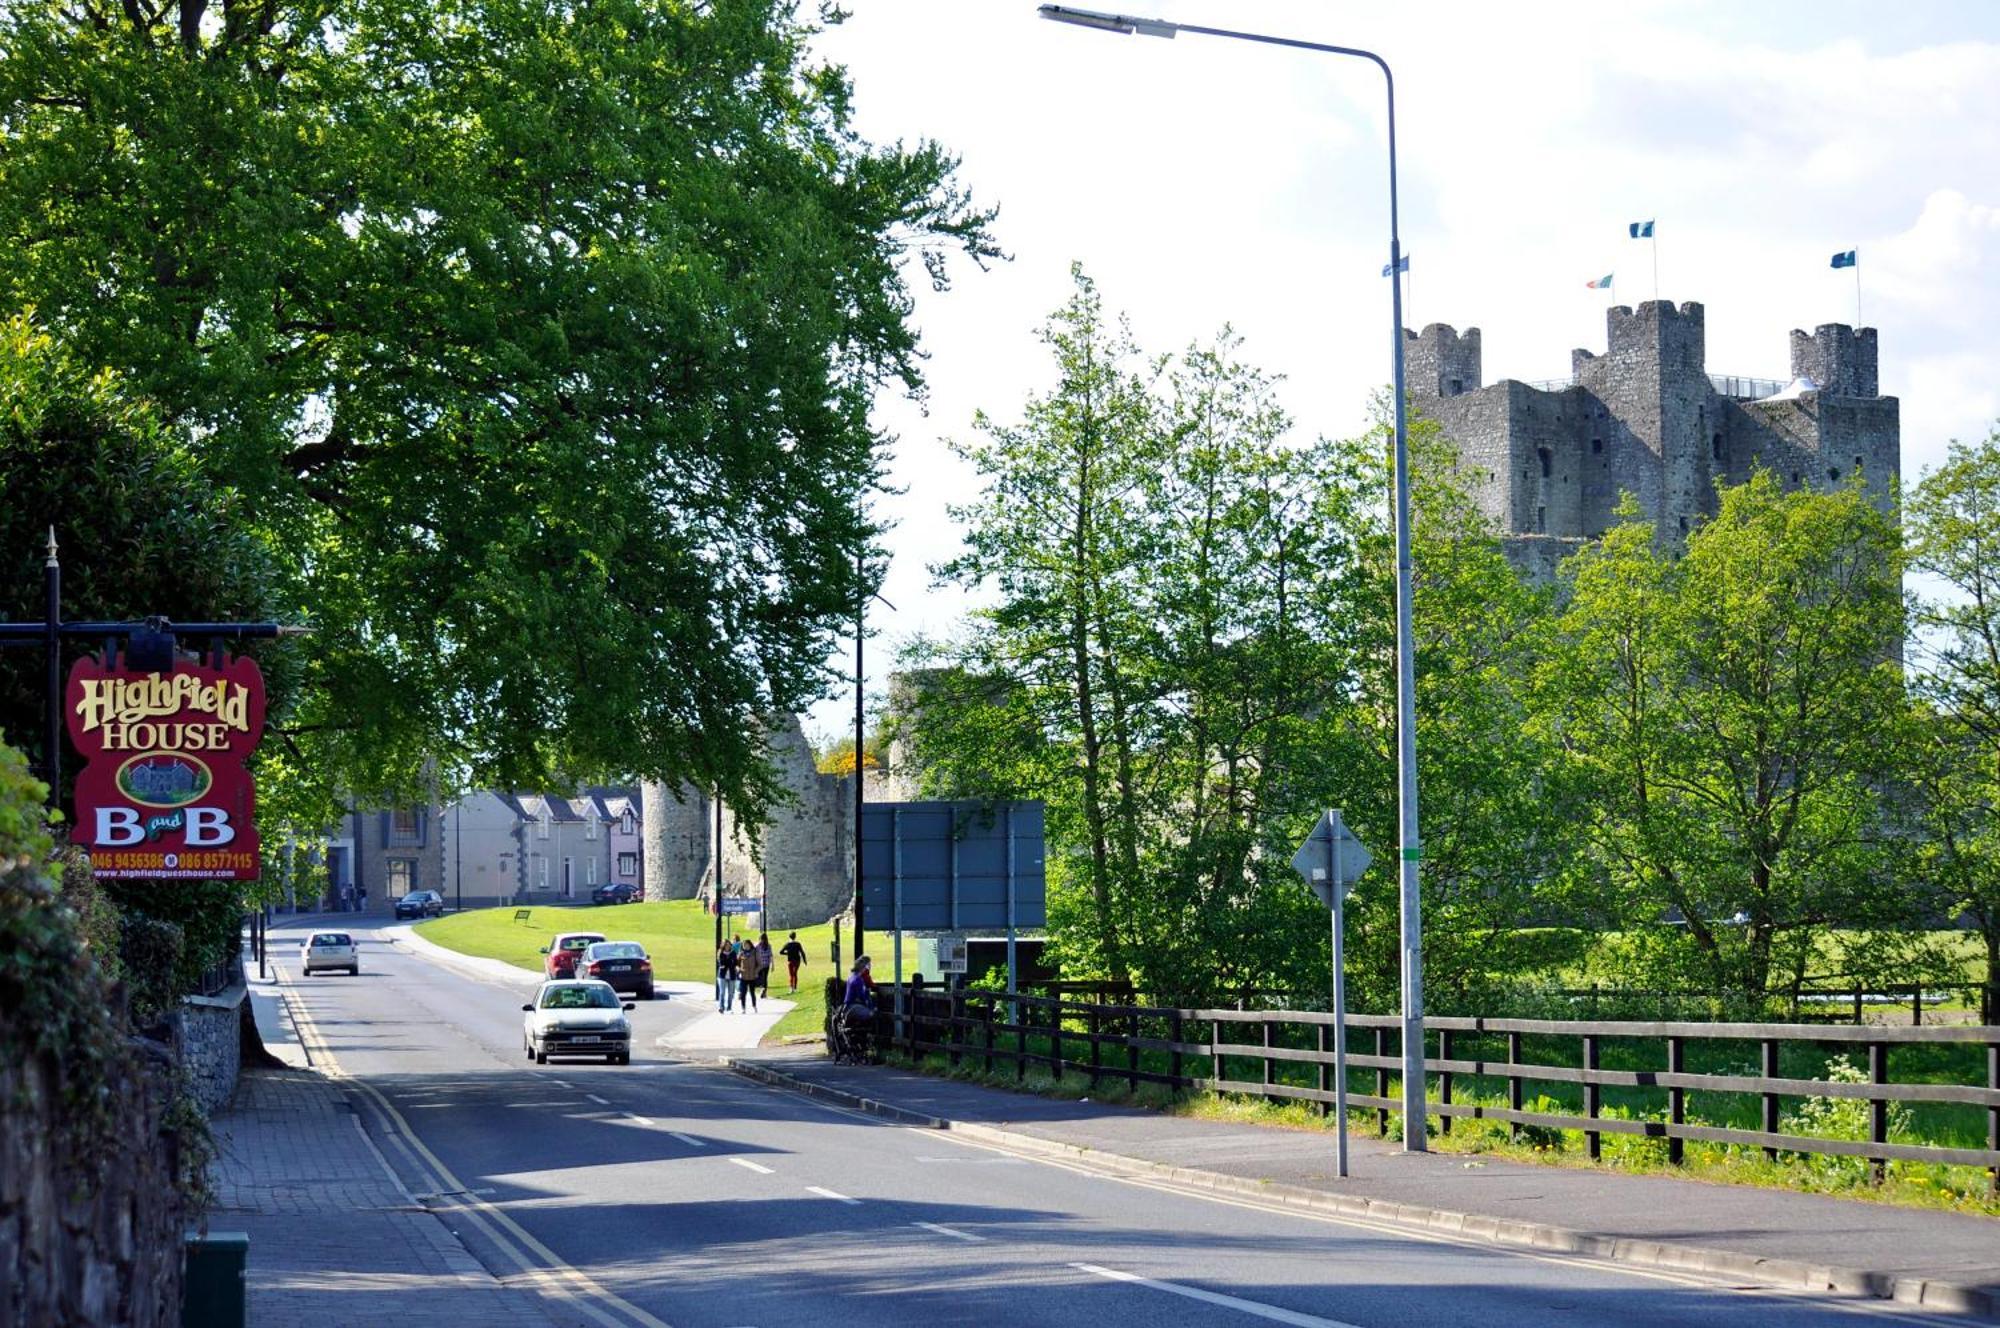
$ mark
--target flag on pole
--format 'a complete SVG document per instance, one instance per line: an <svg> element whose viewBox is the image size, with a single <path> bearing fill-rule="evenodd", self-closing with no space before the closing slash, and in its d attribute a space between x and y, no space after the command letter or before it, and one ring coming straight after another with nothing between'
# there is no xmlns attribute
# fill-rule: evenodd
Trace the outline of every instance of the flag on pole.
<svg viewBox="0 0 2000 1328"><path fill-rule="evenodd" d="M1858 250L1851 249L1846 251L1836 253L1832 255L1830 266L1834 269L1858 267Z"/></svg>
<svg viewBox="0 0 2000 1328"><path fill-rule="evenodd" d="M1629 223L1628 230L1631 238L1653 238L1655 222L1652 219Z"/></svg>
<svg viewBox="0 0 2000 1328"><path fill-rule="evenodd" d="M1410 255L1405 252L1394 266L1397 271L1408 272L1410 263ZM1385 264L1381 270L1381 274L1385 279L1391 275L1391 265Z"/></svg>
<svg viewBox="0 0 2000 1328"><path fill-rule="evenodd" d="M1586 283L1588 289L1609 289L1613 284L1614 274L1609 273L1598 279L1591 280Z"/></svg>

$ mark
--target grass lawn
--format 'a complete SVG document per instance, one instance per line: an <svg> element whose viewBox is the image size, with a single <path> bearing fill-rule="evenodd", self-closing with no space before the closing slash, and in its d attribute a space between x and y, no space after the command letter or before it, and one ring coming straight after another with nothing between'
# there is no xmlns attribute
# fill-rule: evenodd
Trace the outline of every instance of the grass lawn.
<svg viewBox="0 0 2000 1328"><path fill-rule="evenodd" d="M515 907L473 910L419 922L416 930L430 942L469 954L498 959L538 974L541 970L541 950L558 931L596 930L613 939L637 941L646 947L658 979L713 983L714 919L693 900L601 906L555 905L531 908L528 921L515 922ZM795 1010L780 1021L770 1034L773 1038L820 1031L824 1012L823 979L831 973L831 924L797 929L807 953ZM887 981L892 971L886 938L871 932L870 946L879 980ZM757 937L743 925L752 919L727 917L725 935ZM906 939L903 956L906 975L915 969L915 939ZM844 932L842 976L853 957L850 933ZM781 960L773 981L773 995L784 995L784 971ZM784 945L786 933L771 934L774 949Z"/></svg>

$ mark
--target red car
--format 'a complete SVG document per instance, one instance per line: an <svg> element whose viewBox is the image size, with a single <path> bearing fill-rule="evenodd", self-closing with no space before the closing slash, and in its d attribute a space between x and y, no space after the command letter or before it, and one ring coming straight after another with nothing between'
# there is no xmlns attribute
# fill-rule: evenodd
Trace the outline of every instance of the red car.
<svg viewBox="0 0 2000 1328"><path fill-rule="evenodd" d="M543 949L545 977L553 980L574 978L578 958L588 946L606 939L603 934L594 932L573 932L556 934L549 945Z"/></svg>

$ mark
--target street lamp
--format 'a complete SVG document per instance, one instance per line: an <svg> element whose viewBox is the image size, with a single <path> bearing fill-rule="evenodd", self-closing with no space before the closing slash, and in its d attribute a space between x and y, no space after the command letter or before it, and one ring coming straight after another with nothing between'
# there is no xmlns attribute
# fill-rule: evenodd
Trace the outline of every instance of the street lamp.
<svg viewBox="0 0 2000 1328"><path fill-rule="evenodd" d="M1390 245L1388 270L1392 293L1392 376L1394 396L1394 472L1398 769L1399 782L1398 855L1400 893L1404 1140L1405 1151L1425 1152L1425 1098L1418 815L1411 596L1410 513L1401 283L1402 257L1399 234L1393 73L1382 56L1362 49L1044 3L1038 10L1044 19L1119 34L1172 38L1180 33L1226 38L1364 59L1378 67L1385 78L1389 172Z"/></svg>

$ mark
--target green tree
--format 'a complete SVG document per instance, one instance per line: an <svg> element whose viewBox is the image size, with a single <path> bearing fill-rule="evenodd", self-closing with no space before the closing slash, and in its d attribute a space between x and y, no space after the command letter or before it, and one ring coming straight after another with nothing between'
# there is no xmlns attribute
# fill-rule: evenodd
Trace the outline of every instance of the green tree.
<svg viewBox="0 0 2000 1328"><path fill-rule="evenodd" d="M1985 945L1989 1009L2000 1010L2000 807L2000 430L1977 446L1953 445L1946 464L1926 477L1909 496L1904 520L1912 567L1940 584L1943 594L1916 596L1912 670L1927 710L1918 719L1925 739L1922 759L1915 763L1925 796L1926 863L1948 913L1967 912L1979 927Z"/></svg>
<svg viewBox="0 0 2000 1328"><path fill-rule="evenodd" d="M1911 919L1911 901L1891 882L1893 810L1884 792L1898 773L1904 700L1895 648L1901 636L1900 555L1894 523L1857 487L1787 494L1762 471L1744 485L1721 489L1719 514L1688 536L1684 551L1663 544L1628 499L1621 524L1567 564L1568 596L1538 683L1538 720L1581 783L1580 810L1608 884L1611 913L1637 934L1638 952L1662 980L1757 997L1781 984L1795 990L1820 941L1832 927L1900 927Z"/></svg>
<svg viewBox="0 0 2000 1328"><path fill-rule="evenodd" d="M753 717L815 696L831 633L851 618L882 441L867 419L877 389L921 387L904 266L919 257L936 281L951 249L989 256L988 221L953 185L954 162L933 144L875 149L853 133L843 71L816 63L790 0L626 0L557 7L517 0L288 0L210 7L205 0L20 0L0 13L0 301L38 314L89 365L114 365L200 446L195 456L285 573L281 610L313 622L299 704L283 726L305 751L292 774L336 776L360 797L422 787L425 760L505 786L546 786L607 770L719 787L750 815L773 793Z"/></svg>

